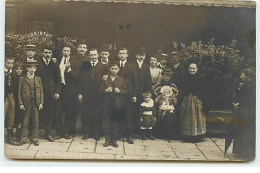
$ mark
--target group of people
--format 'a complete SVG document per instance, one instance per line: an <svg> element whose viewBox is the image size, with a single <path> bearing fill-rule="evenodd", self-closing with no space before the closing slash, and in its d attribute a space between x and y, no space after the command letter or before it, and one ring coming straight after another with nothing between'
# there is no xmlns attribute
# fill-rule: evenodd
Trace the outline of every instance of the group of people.
<svg viewBox="0 0 260 173"><path fill-rule="evenodd" d="M179 67L179 58L174 51L170 56L159 50L150 57L146 57L145 48L141 47L136 51L136 60L130 63L128 49L124 47L117 49L117 57L111 57L108 47L103 46L99 52L96 48L88 49L85 39L80 39L76 44L77 54L72 57L71 53L74 46L66 41L62 46L60 58L52 58L54 47L53 42L46 42L42 47L42 56L36 57L36 45L30 44L26 46L25 54L27 58L15 61L13 57L5 57L5 114L8 142L14 145L21 145L31 142L38 147L39 128L45 129L45 137L48 141L53 142L61 138L71 139L75 134L77 114L81 113L81 123L82 139L86 140L91 137L99 141L101 136L105 136L104 148L110 145L118 148L117 139L124 136L129 144L134 144L133 134L139 134L143 140L157 138L180 139L196 142L202 141L205 137L206 131L206 108L204 98L205 85L203 79L198 72L198 63L194 61L188 62L184 72ZM16 127L16 137L12 131ZM174 63L168 63L171 57ZM144 61L149 58L149 65Z"/></svg>

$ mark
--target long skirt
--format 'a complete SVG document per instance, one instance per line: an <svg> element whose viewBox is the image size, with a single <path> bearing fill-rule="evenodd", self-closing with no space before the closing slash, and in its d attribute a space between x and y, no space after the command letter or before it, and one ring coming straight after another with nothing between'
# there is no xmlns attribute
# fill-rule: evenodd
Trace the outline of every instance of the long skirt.
<svg viewBox="0 0 260 173"><path fill-rule="evenodd" d="M191 94L187 95L189 96L185 96L181 104L180 113L180 122L179 126L180 130L180 134L186 136L195 136L202 135L206 133L206 117L204 112L203 111L203 104L201 100L196 96Z"/></svg>

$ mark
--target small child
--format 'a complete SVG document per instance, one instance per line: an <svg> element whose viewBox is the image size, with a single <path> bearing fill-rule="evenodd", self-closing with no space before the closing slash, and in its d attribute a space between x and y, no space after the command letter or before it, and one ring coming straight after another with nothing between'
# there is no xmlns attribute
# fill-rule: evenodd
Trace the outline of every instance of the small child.
<svg viewBox="0 0 260 173"><path fill-rule="evenodd" d="M119 117L122 113L125 108L125 103L126 99L125 97L127 93L127 88L125 80L121 77L117 75L119 71L119 64L116 62L110 62L108 66L109 66L109 68L110 74L106 80L103 80L100 89L100 91L103 95L102 103L103 119L103 129L105 136L105 143L102 145L105 147L109 146L110 144L114 147L118 147L117 141L118 131L118 125Z"/></svg>
<svg viewBox="0 0 260 173"><path fill-rule="evenodd" d="M152 133L152 129L154 126L156 121L156 117L155 112L154 102L151 97L152 97L152 94L149 92L145 92L144 94L143 92L143 97L144 103L143 101L140 105L139 111L140 117L140 124L141 134L142 140L146 140L146 131L148 134L150 139L153 140L154 140L153 134Z"/></svg>
<svg viewBox="0 0 260 173"><path fill-rule="evenodd" d="M17 142L20 142L21 140L21 131L23 116L23 112L20 108L19 110L18 95L18 91L19 81L24 72L23 67L24 69L23 63L19 62L16 62L14 66L15 74L15 89L14 93L15 107L15 120L16 134L16 138Z"/></svg>
<svg viewBox="0 0 260 173"><path fill-rule="evenodd" d="M22 126L21 138L21 142L19 143L23 144L26 142L27 138L29 121L31 120L32 122L32 143L36 146L40 145L39 144L38 139L38 133L39 123L38 119L39 115L39 110L43 109L43 90L42 85L41 78L35 75L35 72L37 68L38 63L36 61L32 62L27 62L26 67L27 73L26 75L21 77L19 81L18 98L19 108L24 111L24 116Z"/></svg>
<svg viewBox="0 0 260 173"><path fill-rule="evenodd" d="M170 86L163 86L160 91L161 94L154 100L159 103L159 112L158 117L163 120L166 114L173 115L175 110L174 104L175 106L177 103L177 99Z"/></svg>

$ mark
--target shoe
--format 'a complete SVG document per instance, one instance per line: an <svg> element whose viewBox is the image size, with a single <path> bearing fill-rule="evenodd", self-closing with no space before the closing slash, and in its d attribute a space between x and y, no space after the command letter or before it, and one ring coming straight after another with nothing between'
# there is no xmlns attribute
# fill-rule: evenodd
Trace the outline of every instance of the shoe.
<svg viewBox="0 0 260 173"><path fill-rule="evenodd" d="M71 139L72 137L72 135L66 134L65 137L65 139Z"/></svg>
<svg viewBox="0 0 260 173"><path fill-rule="evenodd" d="M59 140L60 138L60 136L56 136L52 138L55 140Z"/></svg>
<svg viewBox="0 0 260 173"><path fill-rule="evenodd" d="M146 140L146 137L145 132L142 132L141 137L142 140Z"/></svg>
<svg viewBox="0 0 260 173"><path fill-rule="evenodd" d="M51 135L47 135L46 139L50 142L54 142L54 140L52 136Z"/></svg>
<svg viewBox="0 0 260 173"><path fill-rule="evenodd" d="M39 146L39 144L38 140L33 140L32 142L35 146Z"/></svg>
<svg viewBox="0 0 260 173"><path fill-rule="evenodd" d="M9 144L14 145L20 146L20 143L15 141L13 137L13 130L11 129L9 129L7 130L8 134L8 140Z"/></svg>
<svg viewBox="0 0 260 173"><path fill-rule="evenodd" d="M112 146L116 148L118 148L118 145L116 140L112 140Z"/></svg>
<svg viewBox="0 0 260 173"><path fill-rule="evenodd" d="M153 140L155 139L151 130L149 133L149 137L152 141Z"/></svg>
<svg viewBox="0 0 260 173"><path fill-rule="evenodd" d="M88 134L84 134L82 138L82 140L88 139L89 137L89 135Z"/></svg>
<svg viewBox="0 0 260 173"><path fill-rule="evenodd" d="M131 137L127 137L127 142L130 144L134 144L134 142L132 138Z"/></svg>
<svg viewBox="0 0 260 173"><path fill-rule="evenodd" d="M104 142L103 147L108 147L110 145L110 141L105 141L105 144Z"/></svg>
<svg viewBox="0 0 260 173"><path fill-rule="evenodd" d="M97 141L101 140L99 139L101 138L97 135L95 135L94 139Z"/></svg>

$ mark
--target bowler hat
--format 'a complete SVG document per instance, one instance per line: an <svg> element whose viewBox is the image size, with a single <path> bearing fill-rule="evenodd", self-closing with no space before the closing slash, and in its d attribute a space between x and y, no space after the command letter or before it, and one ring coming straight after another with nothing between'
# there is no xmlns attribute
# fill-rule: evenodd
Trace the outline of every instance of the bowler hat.
<svg viewBox="0 0 260 173"><path fill-rule="evenodd" d="M79 46L81 44L86 44L87 46L87 43L85 39L83 38L81 38L77 40L76 45L77 46Z"/></svg>

